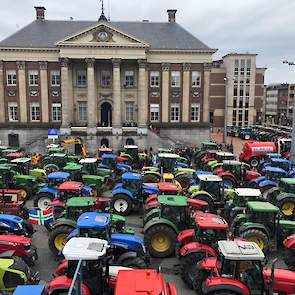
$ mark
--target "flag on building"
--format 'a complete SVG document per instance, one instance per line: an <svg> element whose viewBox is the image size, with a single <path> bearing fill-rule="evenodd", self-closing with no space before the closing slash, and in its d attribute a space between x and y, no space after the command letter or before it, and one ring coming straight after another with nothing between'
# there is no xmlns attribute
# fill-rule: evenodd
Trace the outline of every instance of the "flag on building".
<svg viewBox="0 0 295 295"><path fill-rule="evenodd" d="M52 223L54 220L53 212L53 208L52 207L47 209L31 208L28 209L29 213L29 223L37 225L43 225Z"/></svg>

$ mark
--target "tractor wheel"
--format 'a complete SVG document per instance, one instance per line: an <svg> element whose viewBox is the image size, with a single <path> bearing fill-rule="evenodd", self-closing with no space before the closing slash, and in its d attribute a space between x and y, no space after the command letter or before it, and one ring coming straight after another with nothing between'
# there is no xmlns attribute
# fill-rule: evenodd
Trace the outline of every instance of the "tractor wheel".
<svg viewBox="0 0 295 295"><path fill-rule="evenodd" d="M280 211L285 218L289 219L293 219L295 214L295 199L290 197L286 197L277 203L277 205L280 209Z"/></svg>
<svg viewBox="0 0 295 295"><path fill-rule="evenodd" d="M222 177L223 181L223 182L226 188L231 189L235 187L236 186L236 182L235 179L229 176L224 176Z"/></svg>
<svg viewBox="0 0 295 295"><path fill-rule="evenodd" d="M147 230L144 234L144 241L145 245L152 257L161 258L169 257L170 256L174 254L177 237L176 232L170 227L166 225L160 224L156 224Z"/></svg>
<svg viewBox="0 0 295 295"><path fill-rule="evenodd" d="M181 186L183 190L187 190L190 186L190 178L186 175L178 175L180 176L176 176L175 178L176 182L177 180Z"/></svg>
<svg viewBox="0 0 295 295"><path fill-rule="evenodd" d="M67 242L67 238L74 228L70 226L64 225L63 226L59 226L54 229L50 232L49 237L48 244L51 251L56 257L58 254L62 249L66 243Z"/></svg>
<svg viewBox="0 0 295 295"><path fill-rule="evenodd" d="M295 254L294 250L288 249L286 249L283 256L285 264L289 267L287 268L294 271L295 269Z"/></svg>
<svg viewBox="0 0 295 295"><path fill-rule="evenodd" d="M59 167L57 165L53 164L48 164L43 167L43 168L46 172L47 175L51 173L59 170Z"/></svg>
<svg viewBox="0 0 295 295"><path fill-rule="evenodd" d="M255 157L253 157L252 159L251 157L250 163L251 167L256 168L259 166L259 159Z"/></svg>
<svg viewBox="0 0 295 295"><path fill-rule="evenodd" d="M122 262L122 266L127 267L129 267L135 269L146 269L148 267L146 263L143 259L139 257L137 257L133 258L127 259Z"/></svg>
<svg viewBox="0 0 295 295"><path fill-rule="evenodd" d="M181 276L183 280L190 289L193 289L194 285L194 281L196 280L196 276L198 272L198 262L202 260L205 256L204 253L193 253L186 256L182 257L181 256L180 262L181 260Z"/></svg>
<svg viewBox="0 0 295 295"><path fill-rule="evenodd" d="M265 252L268 250L269 244L269 240L266 234L263 232L259 230L255 229L251 229L246 231L241 234L241 237L252 242L254 242L258 245L261 250Z"/></svg>
<svg viewBox="0 0 295 295"><path fill-rule="evenodd" d="M29 217L28 208L25 206L24 205L21 209L20 214L19 215L24 219L28 219Z"/></svg>
<svg viewBox="0 0 295 295"><path fill-rule="evenodd" d="M144 183L158 183L160 180L159 176L152 174L145 174L144 176L143 174L142 181Z"/></svg>
<svg viewBox="0 0 295 295"><path fill-rule="evenodd" d="M204 201L208 203L209 212L211 213L215 211L214 208L214 204L212 200L209 196L205 195L197 195L195 196L196 197L192 196L193 199L196 199Z"/></svg>
<svg viewBox="0 0 295 295"><path fill-rule="evenodd" d="M51 194L47 193L41 193L37 195L34 201L34 207L42 209L48 209L50 202L52 202L54 198Z"/></svg>
<svg viewBox="0 0 295 295"><path fill-rule="evenodd" d="M125 216L129 215L132 209L132 202L129 197L123 194L118 194L114 196L111 201L111 207L113 210L115 214L119 214Z"/></svg>

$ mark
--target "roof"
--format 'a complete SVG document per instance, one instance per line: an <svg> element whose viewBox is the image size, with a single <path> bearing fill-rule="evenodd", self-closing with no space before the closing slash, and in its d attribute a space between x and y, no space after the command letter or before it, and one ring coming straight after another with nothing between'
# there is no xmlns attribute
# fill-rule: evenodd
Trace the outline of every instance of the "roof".
<svg viewBox="0 0 295 295"><path fill-rule="evenodd" d="M93 238L78 237L74 237L67 242L62 251L63 254L67 260L96 260L100 257L104 256L108 247L108 242L104 240Z"/></svg>
<svg viewBox="0 0 295 295"><path fill-rule="evenodd" d="M202 229L213 229L226 230L228 229L228 225L226 221L221 217L218 215L207 213L200 213L195 216L195 221L199 228Z"/></svg>
<svg viewBox="0 0 295 295"><path fill-rule="evenodd" d="M279 212L279 208L268 202L260 201L251 201L247 203L248 208L255 212L276 213Z"/></svg>
<svg viewBox="0 0 295 295"><path fill-rule="evenodd" d="M83 187L83 183L81 182L68 181L66 182L65 182L59 185L58 188L59 191L81 191Z"/></svg>
<svg viewBox="0 0 295 295"><path fill-rule="evenodd" d="M223 164L225 165L229 165L233 166L242 165L242 162L235 160L223 160Z"/></svg>
<svg viewBox="0 0 295 295"><path fill-rule="evenodd" d="M122 180L141 180L141 175L137 173L127 172L122 175Z"/></svg>
<svg viewBox="0 0 295 295"><path fill-rule="evenodd" d="M51 173L47 176L49 180L50 179L65 179L70 177L70 173L57 171L58 172L53 172Z"/></svg>
<svg viewBox="0 0 295 295"><path fill-rule="evenodd" d="M224 257L229 260L244 260L248 261L252 260L260 261L264 260L264 254L257 244L254 242L244 241L240 240L236 240L232 241L228 240L226 241L218 241L219 250Z"/></svg>
<svg viewBox="0 0 295 295"><path fill-rule="evenodd" d="M285 163L287 163L292 162L287 159L278 157L277 158L275 157L273 158L271 158L271 162L275 162L282 163L280 162Z"/></svg>
<svg viewBox="0 0 295 295"><path fill-rule="evenodd" d="M176 195L161 195L158 197L158 201L161 205L162 204L170 206L183 207L187 206L187 198L182 196Z"/></svg>
<svg viewBox="0 0 295 295"><path fill-rule="evenodd" d="M23 219L19 217L14 215L4 214L0 214L0 223L1 221L1 220L5 220L14 222L18 223L22 223L23 221Z"/></svg>
<svg viewBox="0 0 295 295"><path fill-rule="evenodd" d="M281 154L275 153L267 153L267 156L270 158L280 158L283 156Z"/></svg>
<svg viewBox="0 0 295 295"><path fill-rule="evenodd" d="M41 293L45 290L45 286L43 285L27 285L25 286L18 286L13 293L13 295L28 295L26 294L35 295L40 295L44 293Z"/></svg>
<svg viewBox="0 0 295 295"><path fill-rule="evenodd" d="M97 158L84 158L86 159L82 159L78 162L81 164L89 164L96 163L97 162Z"/></svg>
<svg viewBox="0 0 295 295"><path fill-rule="evenodd" d="M236 192L238 196L244 197L242 196L251 197L249 196L257 197L261 197L261 191L259 189L247 188L238 188L234 190L236 191L234 192Z"/></svg>
<svg viewBox="0 0 295 295"><path fill-rule="evenodd" d="M148 295L146 294L153 295L166 294L166 291L164 294L165 286L165 281L163 280L163 276L161 272L154 270L149 269L149 270L134 269L132 270L120 270L120 271L117 277L117 282L115 291L115 295Z"/></svg>
<svg viewBox="0 0 295 295"><path fill-rule="evenodd" d="M262 170L266 172L282 173L286 174L286 171L281 168L277 167L267 166Z"/></svg>
<svg viewBox="0 0 295 295"><path fill-rule="evenodd" d="M11 157L16 158L16 157L20 158L24 156L24 153L20 152L14 152L7 154L6 157Z"/></svg>
<svg viewBox="0 0 295 295"><path fill-rule="evenodd" d="M26 163L31 161L31 158L19 158L11 160L11 163Z"/></svg>
<svg viewBox="0 0 295 295"><path fill-rule="evenodd" d="M79 218L77 222L77 227L81 229L86 228L107 228L111 221L111 215L109 214L99 213L93 212L89 212L87 213L83 213Z"/></svg>
<svg viewBox="0 0 295 295"><path fill-rule="evenodd" d="M67 200L66 205L68 207L80 207L91 206L96 203L96 198L92 197L74 197Z"/></svg>
<svg viewBox="0 0 295 295"><path fill-rule="evenodd" d="M202 175L197 175L198 179L202 181L218 182L222 182L222 178L216 175L208 175L200 174Z"/></svg>
<svg viewBox="0 0 295 295"><path fill-rule="evenodd" d="M170 158L175 159L180 158L180 156L176 154L170 153L159 153L158 156L160 158Z"/></svg>

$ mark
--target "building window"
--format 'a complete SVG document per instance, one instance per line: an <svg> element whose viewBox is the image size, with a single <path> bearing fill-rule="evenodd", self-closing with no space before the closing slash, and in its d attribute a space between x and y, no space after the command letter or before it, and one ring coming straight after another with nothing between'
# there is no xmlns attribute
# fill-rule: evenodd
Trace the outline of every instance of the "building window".
<svg viewBox="0 0 295 295"><path fill-rule="evenodd" d="M180 118L180 108L179 104L171 104L170 113L170 118L171 116L170 121L173 122L179 122Z"/></svg>
<svg viewBox="0 0 295 295"><path fill-rule="evenodd" d="M14 70L9 70L9 72L8 70L6 74L7 76L7 85L11 86L15 86L16 84L16 71Z"/></svg>
<svg viewBox="0 0 295 295"><path fill-rule="evenodd" d="M236 96L238 95L238 85L236 84L234 84L234 90L233 95Z"/></svg>
<svg viewBox="0 0 295 295"><path fill-rule="evenodd" d="M61 103L53 103L52 106L52 121L55 122L61 122Z"/></svg>
<svg viewBox="0 0 295 295"><path fill-rule="evenodd" d="M160 75L159 71L151 71L150 74L150 87L159 87L160 83Z"/></svg>
<svg viewBox="0 0 295 295"><path fill-rule="evenodd" d="M151 104L150 107L150 121L153 122L159 122L159 117L160 119L159 113L160 115L160 109L159 104Z"/></svg>
<svg viewBox="0 0 295 295"><path fill-rule="evenodd" d="M199 122L200 120L200 104L192 104L191 107L191 122Z"/></svg>
<svg viewBox="0 0 295 295"><path fill-rule="evenodd" d="M79 101L81 102L78 102L78 120L81 121L87 121L87 102L83 101Z"/></svg>
<svg viewBox="0 0 295 295"><path fill-rule="evenodd" d="M237 97L233 97L233 108L237 108Z"/></svg>
<svg viewBox="0 0 295 295"><path fill-rule="evenodd" d="M249 108L249 97L246 97L245 100L245 108Z"/></svg>
<svg viewBox="0 0 295 295"><path fill-rule="evenodd" d="M76 85L79 87L86 87L87 85L87 78L86 71L84 70L78 70L77 72L76 81Z"/></svg>
<svg viewBox="0 0 295 295"><path fill-rule="evenodd" d="M248 122L249 112L248 110L245 110L245 120L244 125L247 126L248 126Z"/></svg>
<svg viewBox="0 0 295 295"><path fill-rule="evenodd" d="M129 70L125 71L125 85L123 86L128 87L133 87L135 85L134 76L134 71L132 70Z"/></svg>
<svg viewBox="0 0 295 295"><path fill-rule="evenodd" d="M39 122L40 120L40 106L39 102L34 102L30 104L30 117L32 122Z"/></svg>
<svg viewBox="0 0 295 295"><path fill-rule="evenodd" d="M238 118L238 122L239 126L242 126L243 120L243 110L239 110Z"/></svg>
<svg viewBox="0 0 295 295"><path fill-rule="evenodd" d="M242 79L240 82L240 96L243 96L244 94L244 82Z"/></svg>
<svg viewBox="0 0 295 295"><path fill-rule="evenodd" d="M16 102L9 102L8 105L8 117L9 121L18 121L18 106Z"/></svg>
<svg viewBox="0 0 295 295"><path fill-rule="evenodd" d="M51 86L60 86L60 72L58 71L52 71L50 72L51 80Z"/></svg>
<svg viewBox="0 0 295 295"><path fill-rule="evenodd" d="M29 86L38 86L38 71L36 70L32 71L29 71L29 75L28 73L29 79Z"/></svg>
<svg viewBox="0 0 295 295"><path fill-rule="evenodd" d="M134 102L126 102L126 121L134 121Z"/></svg>
<svg viewBox="0 0 295 295"><path fill-rule="evenodd" d="M240 97L239 100L239 107L240 109L243 108L243 97Z"/></svg>
<svg viewBox="0 0 295 295"><path fill-rule="evenodd" d="M232 115L232 125L235 126L236 126L237 120L236 119L237 113L236 109L234 109Z"/></svg>
<svg viewBox="0 0 295 295"><path fill-rule="evenodd" d="M110 87L111 85L111 72L108 70L102 70L101 73L101 86L104 87Z"/></svg>
<svg viewBox="0 0 295 295"><path fill-rule="evenodd" d="M249 97L250 91L250 85L246 85L245 90L245 96L248 97Z"/></svg>
<svg viewBox="0 0 295 295"><path fill-rule="evenodd" d="M192 74L192 87L200 87L201 85L201 73L197 71L193 71Z"/></svg>
<svg viewBox="0 0 295 295"><path fill-rule="evenodd" d="M237 78L239 71L239 61L237 58L235 61L235 67L234 74Z"/></svg>
<svg viewBox="0 0 295 295"><path fill-rule="evenodd" d="M180 87L180 71L172 71L171 74L171 87Z"/></svg>
<svg viewBox="0 0 295 295"><path fill-rule="evenodd" d="M250 76L251 72L251 59L247 59L247 76Z"/></svg>
<svg viewBox="0 0 295 295"><path fill-rule="evenodd" d="M240 72L241 76L244 76L245 72L245 61L246 60L242 59L241 62Z"/></svg>

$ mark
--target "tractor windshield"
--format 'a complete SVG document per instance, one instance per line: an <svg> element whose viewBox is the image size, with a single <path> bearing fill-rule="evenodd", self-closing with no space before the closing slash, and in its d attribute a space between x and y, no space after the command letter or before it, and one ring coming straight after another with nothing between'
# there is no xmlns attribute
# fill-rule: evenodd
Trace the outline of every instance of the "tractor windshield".
<svg viewBox="0 0 295 295"><path fill-rule="evenodd" d="M182 230L182 229L186 228L187 220L186 207L171 206L167 206L163 205L162 208L161 217L169 220L176 224L178 228Z"/></svg>
<svg viewBox="0 0 295 295"><path fill-rule="evenodd" d="M104 165L107 167L108 167L113 170L117 169L116 168L116 162L115 158L103 158L102 163Z"/></svg>
<svg viewBox="0 0 295 295"><path fill-rule="evenodd" d="M173 158L162 158L160 164L161 168L163 168L163 173L169 173L173 172L174 168L175 168L177 159Z"/></svg>
<svg viewBox="0 0 295 295"><path fill-rule="evenodd" d="M67 218L69 218L73 220L78 220L79 216L84 213L87 212L91 212L92 210L92 206L77 207L73 206L74 207L69 206L67 209Z"/></svg>
<svg viewBox="0 0 295 295"><path fill-rule="evenodd" d="M265 225L270 229L270 233L272 233L272 235L275 235L276 229L275 230L276 220L276 214L267 212L251 212L249 218L250 221L251 219L251 222L257 223Z"/></svg>
<svg viewBox="0 0 295 295"><path fill-rule="evenodd" d="M108 228L84 228L79 230L80 234L80 236L84 237L95 238L108 240L109 238Z"/></svg>
<svg viewBox="0 0 295 295"><path fill-rule="evenodd" d="M200 190L203 190L207 192L213 196L216 201L220 201L222 197L223 193L223 186L220 184L223 182L211 181L202 181L200 184Z"/></svg>
<svg viewBox="0 0 295 295"><path fill-rule="evenodd" d="M206 229L200 229L199 226L197 230L195 230L195 235L196 239L202 241L202 244L212 245L213 244L218 244L216 243L220 240L226 240L227 238L227 232L226 230Z"/></svg>
<svg viewBox="0 0 295 295"><path fill-rule="evenodd" d="M128 180L123 180L123 188L127 189L132 192L132 193L137 194L140 192L141 186L140 188L141 184L139 181L131 180L130 180L126 179Z"/></svg>

